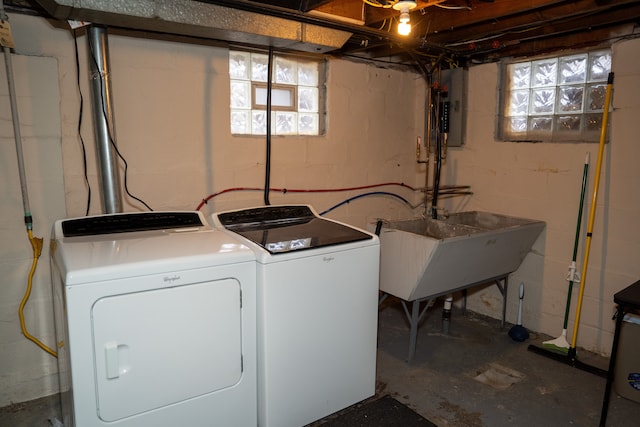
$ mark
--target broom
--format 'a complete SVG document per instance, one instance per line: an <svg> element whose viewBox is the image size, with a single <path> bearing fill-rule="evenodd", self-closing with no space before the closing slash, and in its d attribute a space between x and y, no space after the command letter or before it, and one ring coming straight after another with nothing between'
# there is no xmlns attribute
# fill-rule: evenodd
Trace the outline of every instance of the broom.
<svg viewBox="0 0 640 427"><path fill-rule="evenodd" d="M606 138L609 110L614 77L614 73L610 72L608 77L600 136L593 192L586 238L579 293L577 303L575 319L572 337L571 345L568 351L568 357L575 361L576 351L576 346L582 306L584 294L591 243L595 218L597 199Z"/></svg>
<svg viewBox="0 0 640 427"><path fill-rule="evenodd" d="M579 242L580 238L581 224L583 213L583 207L588 175L590 155L587 153L584 164L581 191L579 208L577 222L573 251L572 261L569 267L569 273L567 279L569 281L567 298L563 326L561 335L554 339L546 341L542 343L543 347L548 349L553 350L567 354L570 346L567 340L567 328L570 309L572 290L574 281L580 282L580 276L576 268L576 262Z"/></svg>
<svg viewBox="0 0 640 427"><path fill-rule="evenodd" d="M564 362L578 368L595 374L603 377L607 377L608 371L583 363L576 358L576 346L582 305L585 287L587 269L594 224L598 191L606 138L608 120L608 116L614 77L614 73L610 72L608 77L603 116L600 134L600 139L592 199L586 236L584 256L582 266L581 275L574 279L579 279L580 285L575 318L571 343L568 349L565 353L553 351L543 347L529 346L529 350L556 360Z"/></svg>

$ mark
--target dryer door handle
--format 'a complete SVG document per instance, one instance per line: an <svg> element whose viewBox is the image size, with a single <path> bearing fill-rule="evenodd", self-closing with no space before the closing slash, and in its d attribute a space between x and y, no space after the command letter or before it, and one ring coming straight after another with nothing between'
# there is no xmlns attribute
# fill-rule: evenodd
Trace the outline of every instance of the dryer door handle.
<svg viewBox="0 0 640 427"><path fill-rule="evenodd" d="M114 379L119 377L120 373L119 361L118 348L118 343L114 341L111 341L104 344L105 351L106 373L107 379Z"/></svg>

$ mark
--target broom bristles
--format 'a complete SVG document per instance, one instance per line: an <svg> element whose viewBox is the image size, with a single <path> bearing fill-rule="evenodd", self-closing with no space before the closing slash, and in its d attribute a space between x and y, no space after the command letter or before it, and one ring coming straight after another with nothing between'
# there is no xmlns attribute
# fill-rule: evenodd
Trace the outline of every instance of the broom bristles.
<svg viewBox="0 0 640 427"><path fill-rule="evenodd" d="M566 338L566 329L563 329L562 334L558 337L554 339L543 342L542 344L544 348L562 353L567 354L570 346Z"/></svg>

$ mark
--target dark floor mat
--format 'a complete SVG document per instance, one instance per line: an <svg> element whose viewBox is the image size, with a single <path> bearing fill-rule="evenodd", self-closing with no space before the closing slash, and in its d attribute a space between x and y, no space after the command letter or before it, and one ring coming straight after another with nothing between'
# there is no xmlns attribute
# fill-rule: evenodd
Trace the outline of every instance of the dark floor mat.
<svg viewBox="0 0 640 427"><path fill-rule="evenodd" d="M334 418L322 423L319 427L436 427L436 425L430 422L414 411L388 395L380 398L356 405L348 408Z"/></svg>

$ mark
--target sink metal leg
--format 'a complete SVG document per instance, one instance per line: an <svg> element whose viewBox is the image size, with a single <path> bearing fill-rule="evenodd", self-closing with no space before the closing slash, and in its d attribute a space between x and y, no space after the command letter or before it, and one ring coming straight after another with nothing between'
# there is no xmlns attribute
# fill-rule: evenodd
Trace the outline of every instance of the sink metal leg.
<svg viewBox="0 0 640 427"><path fill-rule="evenodd" d="M437 297L432 296L410 301L400 299L402 306L410 326L410 333L409 348L407 360L410 364L413 360L415 355L417 344L417 336L420 322ZM501 328L504 328L506 321L507 293L508 291L508 273L507 275L472 284L458 290L462 291L463 300L462 305L463 314L466 313L467 289L474 286L482 284L487 284L493 281L498 288L503 298ZM388 294L382 292L377 303L381 304L387 298ZM427 305L421 308L421 303L427 300ZM407 304L411 304L411 309L410 311Z"/></svg>
<svg viewBox="0 0 640 427"><path fill-rule="evenodd" d="M463 289L462 292L462 301L461 305L462 313L463 316L466 315L467 297L467 289Z"/></svg>
<svg viewBox="0 0 640 427"><path fill-rule="evenodd" d="M502 315L501 324L501 328L504 328L506 320L507 297L508 285L508 275L502 278L495 279L495 283L503 297ZM500 280L504 283L501 285Z"/></svg>
<svg viewBox="0 0 640 427"><path fill-rule="evenodd" d="M420 303L418 299L412 302L412 308L410 324L410 338L408 358L408 362L411 363L415 354L416 347L418 326L419 318L419 307Z"/></svg>
<svg viewBox="0 0 640 427"><path fill-rule="evenodd" d="M387 298L389 295L389 294L381 292L379 296L378 303L378 305L382 304Z"/></svg>
<svg viewBox="0 0 640 427"><path fill-rule="evenodd" d="M411 302L411 313L407 308L407 301L402 300L402 305L410 325L410 333L409 350L407 359L408 363L411 363L415 355L417 342L417 336L419 324L430 306L433 304L434 299L429 299L426 305L421 312L420 303L426 299L417 299L412 301Z"/></svg>

